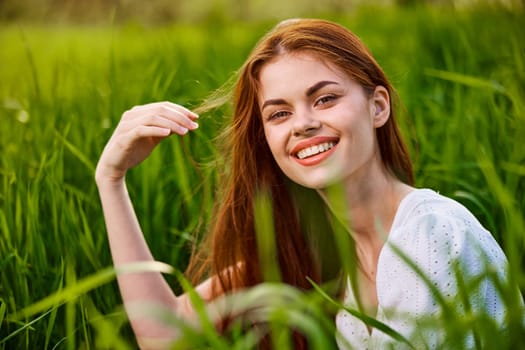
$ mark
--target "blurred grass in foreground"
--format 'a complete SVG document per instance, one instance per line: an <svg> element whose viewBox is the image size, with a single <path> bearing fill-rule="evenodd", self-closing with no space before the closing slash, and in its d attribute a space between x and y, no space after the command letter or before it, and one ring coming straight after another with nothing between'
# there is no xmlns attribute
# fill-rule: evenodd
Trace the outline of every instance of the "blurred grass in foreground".
<svg viewBox="0 0 525 350"><path fill-rule="evenodd" d="M197 27L189 25L149 28L133 25L112 28L4 26L0 28L0 121L0 323L0 349L97 349L106 348L127 349L135 347L114 280L103 220L93 180L93 170L102 149L123 111L135 105L160 100L168 100L194 107L231 75L241 64L256 40L275 23L232 23L218 26L212 22ZM391 8L363 8L351 14L323 15L344 24L364 39L397 88L405 111L401 124L415 162L418 185L435 189L464 203L496 237L509 256L511 278L525 290L524 248L525 228L525 148L521 146L525 133L525 47L524 14L480 7L462 11L426 8L401 9ZM228 112L228 107L201 116L199 131L182 139L169 139L141 166L128 175L128 186L147 239L157 259L183 271L188 257L188 246L205 232L215 199L216 167L225 165L213 142ZM269 284L260 287L237 300L238 308L274 294L276 302L255 317L271 321L274 343L286 347L288 336L286 324L306 332L321 349L335 330L328 313L336 307L316 292L304 294L285 286ZM523 326L517 320L519 314L510 312L511 324L508 333L495 334L482 317L458 321L445 328L459 338L475 326L487 344L509 349L522 345ZM242 333L234 326L227 341L208 330L203 336L189 331L182 341L188 344L212 344L222 348L250 348L258 336L255 332ZM511 311L516 310L512 289L501 287ZM167 277L178 292L184 286L175 277Z"/></svg>

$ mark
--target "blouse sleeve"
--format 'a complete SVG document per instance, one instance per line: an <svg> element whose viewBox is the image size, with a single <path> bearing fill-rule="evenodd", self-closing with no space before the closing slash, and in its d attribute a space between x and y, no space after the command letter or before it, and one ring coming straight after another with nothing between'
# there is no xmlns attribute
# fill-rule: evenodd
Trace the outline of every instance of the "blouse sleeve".
<svg viewBox="0 0 525 350"><path fill-rule="evenodd" d="M450 339L444 339L443 329L448 325L442 324L444 317L439 317L448 307L453 310L453 315L464 314L468 308L474 313L485 313L499 324L503 323L504 315L503 304L491 279L486 276L476 283L474 280L485 272L488 266L495 269L500 278L504 278L506 261L504 254L495 240L466 209L459 206L448 208L445 212L439 211L418 212L402 225L391 232L379 258L377 280L378 299L380 307L378 317L395 330L410 340L416 348L443 348ZM370 348L387 348L390 343L394 344L392 338L374 329L370 339ZM469 286L468 305L458 295L458 286L463 282ZM473 338L471 334L461 341L463 347L470 348L473 344Z"/></svg>

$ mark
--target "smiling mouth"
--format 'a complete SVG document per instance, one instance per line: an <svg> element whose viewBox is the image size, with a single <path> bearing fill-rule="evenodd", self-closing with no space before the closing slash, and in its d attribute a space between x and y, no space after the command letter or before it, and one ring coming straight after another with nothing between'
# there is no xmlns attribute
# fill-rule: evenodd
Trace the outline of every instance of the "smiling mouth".
<svg viewBox="0 0 525 350"><path fill-rule="evenodd" d="M296 155L297 158L302 159L308 158L327 151L333 148L333 147L338 143L333 141L329 141L320 144L311 146L303 149L297 152Z"/></svg>

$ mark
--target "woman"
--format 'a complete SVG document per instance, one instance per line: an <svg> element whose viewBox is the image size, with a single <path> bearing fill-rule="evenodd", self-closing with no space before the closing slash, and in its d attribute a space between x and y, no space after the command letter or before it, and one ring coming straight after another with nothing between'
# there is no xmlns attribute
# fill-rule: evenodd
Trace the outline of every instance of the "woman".
<svg viewBox="0 0 525 350"><path fill-rule="evenodd" d="M191 277L198 281L206 275L211 276L196 288L204 300L210 301L218 296L261 283L263 279L256 244L253 206L256 193L269 191L273 206L275 236L281 279L298 288L312 288L307 276L317 282L326 281L338 275L324 249L318 248L319 234L329 235L326 231L315 232L320 222L307 222L302 194L306 192L315 204L328 209L327 222L333 227L341 224L351 237L355 261L354 272L344 285L344 303L382 321L414 343L435 347L444 342L439 333L417 325L423 318L442 312L430 285L443 294L454 296L458 288L453 268L457 264L466 277L482 273L485 262L496 267L498 276L505 278L505 256L492 237L463 206L430 190L414 188L411 162L395 121L392 100L394 91L382 70L359 39L345 28L325 20L285 20L258 43L241 70L234 91L234 114L228 135L230 167L221 205L217 209L215 223L204 249L194 254L188 270ZM146 158L158 143L172 134L183 135L198 128L196 114L179 105L164 102L135 107L125 113L103 152L96 170L96 179L103 207L114 265L153 260L134 213L124 182L125 172ZM186 295L176 297L159 273L121 274L118 280L125 306L137 300L159 303L172 309L179 316L191 320L196 317ZM368 327L344 310L336 315L339 347L382 348L395 341L382 332ZM173 331L151 320L135 318L130 314L131 323L141 347L162 346L176 336ZM504 310L493 283L485 281L470 296L474 309L487 312L499 325L503 322ZM334 187L341 191L344 204L333 202L330 196ZM416 269L407 262L408 258L416 264ZM297 338L297 348L305 343ZM466 339L467 346L474 340Z"/></svg>

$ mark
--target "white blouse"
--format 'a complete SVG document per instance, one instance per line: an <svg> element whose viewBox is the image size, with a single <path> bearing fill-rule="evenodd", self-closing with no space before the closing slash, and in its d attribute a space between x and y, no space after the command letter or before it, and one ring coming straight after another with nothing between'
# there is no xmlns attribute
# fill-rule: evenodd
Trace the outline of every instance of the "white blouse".
<svg viewBox="0 0 525 350"><path fill-rule="evenodd" d="M401 201L386 242L380 253L377 269L376 283L378 302L376 320L384 323L405 337L417 348L441 349L445 339L440 329L444 329L437 321L441 308L424 281L396 252L393 247L397 247L418 266L445 298L457 300L457 283L454 264L459 263L462 279L468 281L471 277L482 275L488 266L494 269L500 278L505 279L507 262L503 252L493 237L463 205L428 189L419 189L411 192ZM384 349L392 347L396 349L409 348L377 329L372 329L371 334L364 323L346 311L341 309L336 316L337 340L340 349ZM473 313L484 312L501 325L505 315L504 307L492 282L485 277L475 290L468 295ZM357 310L356 301L349 283L344 296L344 306ZM461 313L465 307L461 302L451 304ZM472 336L464 341L465 347L470 348L473 344Z"/></svg>

